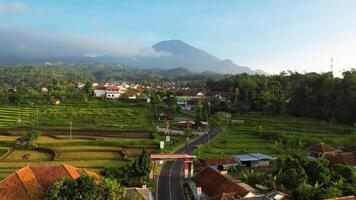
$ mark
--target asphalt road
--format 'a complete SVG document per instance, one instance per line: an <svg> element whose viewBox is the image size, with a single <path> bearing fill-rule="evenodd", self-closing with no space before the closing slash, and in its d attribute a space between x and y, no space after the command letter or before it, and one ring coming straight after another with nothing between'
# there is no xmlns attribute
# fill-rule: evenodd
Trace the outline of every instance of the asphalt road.
<svg viewBox="0 0 356 200"><path fill-rule="evenodd" d="M158 177L156 193L156 200L185 200L183 188L183 182L184 178L183 171L183 162L181 159L176 161L169 161L165 162L161 169L160 174ZM177 150L175 153L184 153L191 154L195 149L198 144L203 144L214 138L214 137L218 135L219 131L218 129L214 129L207 134L199 137L199 138L185 146Z"/></svg>

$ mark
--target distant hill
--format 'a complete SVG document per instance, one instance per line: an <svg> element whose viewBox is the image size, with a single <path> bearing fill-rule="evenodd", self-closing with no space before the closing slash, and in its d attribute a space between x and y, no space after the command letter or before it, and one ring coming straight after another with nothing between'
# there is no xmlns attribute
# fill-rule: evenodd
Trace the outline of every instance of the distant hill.
<svg viewBox="0 0 356 200"><path fill-rule="evenodd" d="M42 57L10 55L4 56L0 55L0 63L7 64L54 64L91 64L98 63L109 64L107 63L128 65L145 69L151 69L155 68L160 69L165 69L184 68L194 72L210 72L226 74L246 73L251 74L267 74L259 69L255 71L247 67L237 65L230 60L222 60L202 50L192 46L180 40L169 40L167 41L162 41L154 45L150 48L156 52L160 56L115 56L111 55L93 56L77 56L79 55L56 57Z"/></svg>
<svg viewBox="0 0 356 200"><path fill-rule="evenodd" d="M155 66L163 68L171 68L180 67L187 68L191 70L199 72L208 71L220 73L245 73L254 74L254 71L247 67L239 66L234 63L230 60L222 60L200 49L194 47L182 41L178 40L161 41L151 47L158 52L164 52L168 53L168 55L160 57L158 63L158 60L155 64Z"/></svg>

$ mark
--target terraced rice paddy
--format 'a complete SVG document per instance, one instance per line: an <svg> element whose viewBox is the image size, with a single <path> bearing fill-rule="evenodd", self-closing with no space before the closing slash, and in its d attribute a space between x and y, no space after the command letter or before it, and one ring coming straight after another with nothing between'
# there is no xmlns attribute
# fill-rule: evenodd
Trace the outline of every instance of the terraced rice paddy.
<svg viewBox="0 0 356 200"><path fill-rule="evenodd" d="M127 163L142 152L143 149L149 152L156 151L158 147L157 143L151 138L151 134L149 132L143 133L138 133L141 137L129 137L127 133L116 132L116 137L113 132L102 132L100 136L82 135L73 135L71 140L67 135L42 135L37 141L39 145L39 148L28 150L18 149L14 148L16 139L20 136L7 133L0 134L0 140L5 147L0 147L0 180L1 180L16 170L26 165L49 164L55 164L64 163L71 164L78 167L95 170L99 170L109 166L118 167Z"/></svg>
<svg viewBox="0 0 356 200"><path fill-rule="evenodd" d="M124 130L142 130L146 131L152 128L151 121L153 114L151 108L135 103L127 103L116 101L106 101L92 100L87 103L73 101L65 102L60 105L43 105L31 106L25 105L17 106L13 105L0 106L0 128L19 127L56 127L69 128L71 121L74 128Z"/></svg>
<svg viewBox="0 0 356 200"><path fill-rule="evenodd" d="M340 148L344 145L356 143L356 128L351 126L336 124L330 126L330 123L309 119L303 119L291 117L281 117L264 115L260 113L251 113L233 116L232 123L229 127L226 135L222 134L215 140L208 145L201 147L200 151L197 151L201 158L216 157L224 155L231 155L243 153L264 153L279 157L287 155L296 154L304 156L307 154L307 147L312 144L323 142L334 146Z"/></svg>

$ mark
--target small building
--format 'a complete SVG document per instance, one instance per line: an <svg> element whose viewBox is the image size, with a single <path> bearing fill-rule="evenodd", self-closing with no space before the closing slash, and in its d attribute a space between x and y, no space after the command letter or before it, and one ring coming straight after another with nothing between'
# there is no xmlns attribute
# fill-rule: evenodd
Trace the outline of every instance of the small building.
<svg viewBox="0 0 356 200"><path fill-rule="evenodd" d="M121 93L113 91L109 92L106 93L106 98L109 99L117 99L121 97Z"/></svg>
<svg viewBox="0 0 356 200"><path fill-rule="evenodd" d="M94 96L97 97L105 97L106 95L106 87L104 86L97 86L99 87L95 87L93 91Z"/></svg>
<svg viewBox="0 0 356 200"><path fill-rule="evenodd" d="M195 121L191 120L187 121L180 121L177 123L180 128L183 129L191 129L196 128L196 125Z"/></svg>
<svg viewBox="0 0 356 200"><path fill-rule="evenodd" d="M225 157L221 158L211 159L203 160L203 162L205 165L210 167L216 170L221 170L219 169L226 170L227 170L231 168L236 168L240 166L240 165L237 161L237 160L231 157Z"/></svg>
<svg viewBox="0 0 356 200"><path fill-rule="evenodd" d="M243 167L248 167L252 168L259 167L264 167L269 166L270 163L271 162L269 161L274 159L270 156L265 154L259 153L253 153L251 154L244 154L234 155L234 158L239 162L240 162Z"/></svg>
<svg viewBox="0 0 356 200"><path fill-rule="evenodd" d="M75 88L80 89L84 88L85 84L80 82L78 82L75 84Z"/></svg>
<svg viewBox="0 0 356 200"><path fill-rule="evenodd" d="M234 94L232 92L218 91L214 91L216 92L212 92L211 95L211 96L220 100L221 101L231 101L233 98Z"/></svg>
<svg viewBox="0 0 356 200"><path fill-rule="evenodd" d="M256 194L248 190L242 186L226 177L217 171L209 167L205 167L202 171L192 178L193 184L194 182L193 188L201 187L202 193L199 199L225 199L222 197L230 197L227 199L237 199L256 196Z"/></svg>
<svg viewBox="0 0 356 200"><path fill-rule="evenodd" d="M172 121L173 120L173 116L167 113L160 113L159 117L158 115L158 120L161 121Z"/></svg>
<svg viewBox="0 0 356 200"><path fill-rule="evenodd" d="M48 88L44 87L42 87L41 90L42 93L47 93L48 92Z"/></svg>
<svg viewBox="0 0 356 200"><path fill-rule="evenodd" d="M319 143L321 144L316 144L309 147L309 152L308 159L314 160L317 159L321 159L325 157L325 155L333 155L340 151L331 146L324 143Z"/></svg>
<svg viewBox="0 0 356 200"><path fill-rule="evenodd" d="M324 158L328 160L332 165L339 164L346 165L354 167L356 167L356 152L339 152L335 154L326 154Z"/></svg>

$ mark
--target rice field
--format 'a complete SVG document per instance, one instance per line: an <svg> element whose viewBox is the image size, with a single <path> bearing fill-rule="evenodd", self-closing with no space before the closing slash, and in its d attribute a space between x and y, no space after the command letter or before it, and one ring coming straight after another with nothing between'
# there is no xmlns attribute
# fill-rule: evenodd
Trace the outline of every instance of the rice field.
<svg viewBox="0 0 356 200"><path fill-rule="evenodd" d="M14 105L4 105L0 106L0 128L21 127L57 127L68 128L72 122L72 128L84 129L101 129L124 130L136 130L134 131L152 129L151 121L153 118L153 113L150 107L136 103L128 103L117 101L108 101L90 100L88 103L72 101L65 102L59 105L36 105L31 106L27 105L22 105L18 106Z"/></svg>
<svg viewBox="0 0 356 200"><path fill-rule="evenodd" d="M251 113L247 114L234 115L226 133L222 134L208 145L202 146L196 153L202 158L217 157L227 155L232 155L244 153L264 153L269 154L275 157L282 157L287 155L296 154L303 156L307 154L307 147L312 144L323 142L334 146L341 149L344 145L356 143L356 128L351 126L336 124L329 125L329 123L310 119L306 119L284 116L271 116L258 113Z"/></svg>
<svg viewBox="0 0 356 200"><path fill-rule="evenodd" d="M52 164L57 164L64 163L71 164L78 167L99 171L105 167L119 167L131 161L132 159L141 154L142 150L144 149L149 152L156 151L158 150L158 144L151 138L148 132L146 138L134 138L122 137L118 135L115 137L111 135L108 136L104 135L108 132L103 132L102 136L75 135L70 139L62 135L43 135L37 140L38 148L28 150L15 148L15 139L22 135L0 135L0 139L3 143L6 142L6 147L0 147L0 180L1 180L18 169L27 165Z"/></svg>

